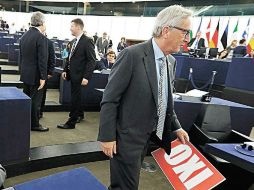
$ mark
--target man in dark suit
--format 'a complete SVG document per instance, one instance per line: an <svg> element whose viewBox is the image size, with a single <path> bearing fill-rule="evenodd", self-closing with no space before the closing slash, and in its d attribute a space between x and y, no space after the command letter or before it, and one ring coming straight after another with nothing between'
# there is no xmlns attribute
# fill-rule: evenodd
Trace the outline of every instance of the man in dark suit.
<svg viewBox="0 0 254 190"><path fill-rule="evenodd" d="M201 33L202 32L198 31L195 38L192 38L188 44L188 45L190 48L191 49L200 49L205 47L205 42L204 38L201 38Z"/></svg>
<svg viewBox="0 0 254 190"><path fill-rule="evenodd" d="M104 55L107 51L109 43L107 39L107 34L108 33L104 32L102 37L99 37L96 42L96 44L97 50L100 55Z"/></svg>
<svg viewBox="0 0 254 190"><path fill-rule="evenodd" d="M24 90L23 88L24 93L28 95L32 99L31 118L31 130L36 131L47 131L50 129L43 127L39 124L39 108L42 100L43 90L47 76L48 49L46 37L42 34L46 31L45 23L45 19L44 15L40 12L35 12L31 18L31 23L32 27L24 34L20 40L20 75L21 75L20 79L24 84Z"/></svg>
<svg viewBox="0 0 254 190"><path fill-rule="evenodd" d="M244 57L247 53L246 43L246 39L241 39L239 42L239 47L238 45L235 49L234 47L233 56L234 57Z"/></svg>
<svg viewBox="0 0 254 190"><path fill-rule="evenodd" d="M55 55L54 45L52 41L47 38L48 46L48 59L47 76L47 80L50 79L53 76L55 64L56 64ZM43 116L44 109L45 105L46 96L47 88L47 82L46 80L46 82L43 88L43 95L41 104L39 114L39 118L42 118Z"/></svg>
<svg viewBox="0 0 254 190"><path fill-rule="evenodd" d="M71 23L71 30L72 34L75 38L72 43L72 47L68 58L69 60L66 65L63 73L62 74L62 78L65 80L70 80L71 84L71 109L68 121L64 124L56 126L62 129L74 129L76 123L84 119L84 114L82 110L81 103L81 90L82 86L88 85L88 81L91 77L95 66L95 60L96 60L93 40L83 34L83 30L84 26L82 19L74 19Z"/></svg>
<svg viewBox="0 0 254 190"><path fill-rule="evenodd" d="M106 57L107 58L101 58L101 60L96 62L96 69L99 70L107 69L111 69L114 63L115 63L116 55L114 51L112 50L111 50L107 52Z"/></svg>
<svg viewBox="0 0 254 190"><path fill-rule="evenodd" d="M176 62L171 54L179 51L180 47L184 42L189 40L189 35L191 23L190 18L192 12L180 6L177 5L166 8L159 13L156 20L153 33L153 38L146 42L129 47L120 52L110 74L108 83L105 89L101 103L100 122L98 140L100 141L102 150L106 155L110 157L110 169L111 181L110 190L137 190L138 188L141 164L145 155L148 144L150 140L155 142L169 154L171 149L170 144L170 132L173 131L182 143L189 139L188 134L182 129L180 124L174 111L173 104L172 92Z"/></svg>

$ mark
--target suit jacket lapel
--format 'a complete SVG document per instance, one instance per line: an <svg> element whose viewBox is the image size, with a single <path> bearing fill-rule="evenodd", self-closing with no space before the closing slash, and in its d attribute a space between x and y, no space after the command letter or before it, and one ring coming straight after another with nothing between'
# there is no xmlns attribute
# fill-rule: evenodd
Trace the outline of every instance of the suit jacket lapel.
<svg viewBox="0 0 254 190"><path fill-rule="evenodd" d="M84 35L83 33L78 42L79 43L77 43L75 48L72 54L72 56L73 56L79 47L83 37L84 37Z"/></svg>
<svg viewBox="0 0 254 190"><path fill-rule="evenodd" d="M145 54L146 54L144 58L144 63L146 71L149 81L153 95L155 103L156 103L156 107L158 108L158 84L157 80L156 65L155 61L154 52L152 46L152 40L150 40L146 43Z"/></svg>

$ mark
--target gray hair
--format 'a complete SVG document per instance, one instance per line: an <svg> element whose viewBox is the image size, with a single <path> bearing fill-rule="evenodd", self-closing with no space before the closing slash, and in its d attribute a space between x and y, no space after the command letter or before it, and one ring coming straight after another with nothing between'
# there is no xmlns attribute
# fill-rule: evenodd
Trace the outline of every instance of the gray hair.
<svg viewBox="0 0 254 190"><path fill-rule="evenodd" d="M192 16L193 12L190 10L183 7L179 5L174 5L166 8L159 12L159 13L157 16L154 26L152 36L154 37L158 37L161 35L162 29L165 26L179 26L180 23L181 25L182 20L187 19L187 18Z"/></svg>
<svg viewBox="0 0 254 190"><path fill-rule="evenodd" d="M36 27L44 25L42 24L45 23L45 18L44 14L38 11L36 12L34 12L31 18L31 26L36 26Z"/></svg>

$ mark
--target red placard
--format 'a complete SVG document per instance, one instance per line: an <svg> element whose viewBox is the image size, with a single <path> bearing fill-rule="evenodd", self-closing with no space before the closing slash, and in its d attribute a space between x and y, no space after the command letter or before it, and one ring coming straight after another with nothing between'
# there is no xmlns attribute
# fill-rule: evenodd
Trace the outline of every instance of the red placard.
<svg viewBox="0 0 254 190"><path fill-rule="evenodd" d="M207 190L211 189L219 184L225 180L225 177L205 158L189 141L185 144L181 144L180 140L176 140L171 143L171 147L172 147L170 156L167 155L163 149L155 150L152 154L158 164L172 185L175 190Z"/></svg>

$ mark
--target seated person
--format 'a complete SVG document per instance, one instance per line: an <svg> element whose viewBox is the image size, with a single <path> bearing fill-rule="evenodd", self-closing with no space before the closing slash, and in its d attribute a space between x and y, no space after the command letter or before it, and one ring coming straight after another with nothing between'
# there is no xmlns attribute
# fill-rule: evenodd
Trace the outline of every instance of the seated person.
<svg viewBox="0 0 254 190"><path fill-rule="evenodd" d="M68 58L70 50L71 50L71 44L72 43L68 42L65 47L61 53L63 54L61 55L63 59L64 59Z"/></svg>
<svg viewBox="0 0 254 190"><path fill-rule="evenodd" d="M126 48L128 45L127 46L125 37L122 37L120 42L118 44L117 48L117 52L119 52Z"/></svg>
<svg viewBox="0 0 254 190"><path fill-rule="evenodd" d="M6 176L6 172L4 168L3 168L1 164L0 165L0 189L3 189L3 184L5 180Z"/></svg>
<svg viewBox="0 0 254 190"><path fill-rule="evenodd" d="M218 59L225 59L228 55L228 53L227 49L222 50L224 51L219 52L218 57Z"/></svg>
<svg viewBox="0 0 254 190"><path fill-rule="evenodd" d="M247 54L246 41L245 39L241 39L239 42L239 46L236 47L233 52L233 57L243 57Z"/></svg>
<svg viewBox="0 0 254 190"><path fill-rule="evenodd" d="M254 58L254 49L252 49L250 53L245 56L246 57L250 58Z"/></svg>
<svg viewBox="0 0 254 190"><path fill-rule="evenodd" d="M114 51L112 50L106 53L106 58L101 58L101 60L96 62L96 68L94 69L100 70L107 69L111 69L114 63L115 63L116 55Z"/></svg>
<svg viewBox="0 0 254 190"><path fill-rule="evenodd" d="M204 38L201 37L202 34L201 31L198 31L195 38L192 38L190 41L187 45L188 45L188 49L190 50L191 49L198 49L205 48L205 42Z"/></svg>
<svg viewBox="0 0 254 190"><path fill-rule="evenodd" d="M230 52L230 51L235 49L237 46L237 40L233 40L231 43L226 49L228 52L229 54Z"/></svg>

